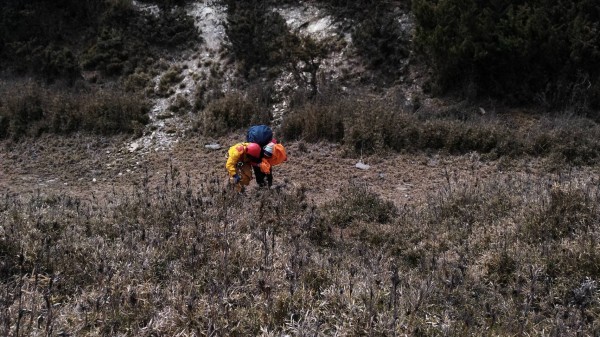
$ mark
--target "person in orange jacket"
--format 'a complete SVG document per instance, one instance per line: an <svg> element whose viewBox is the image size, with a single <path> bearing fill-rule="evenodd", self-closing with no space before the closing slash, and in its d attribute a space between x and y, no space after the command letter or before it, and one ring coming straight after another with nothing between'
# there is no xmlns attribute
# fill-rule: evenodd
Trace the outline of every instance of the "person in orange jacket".
<svg viewBox="0 0 600 337"><path fill-rule="evenodd" d="M259 144L253 143L239 143L232 146L228 151L228 158L225 166L228 172L230 178L229 179L230 183L234 185L237 192L243 192L252 179L252 171L251 166L259 164L262 150Z"/></svg>
<svg viewBox="0 0 600 337"><path fill-rule="evenodd" d="M263 154L261 162L253 165L254 172L257 183L261 188L266 186L271 187L273 181L272 166L278 165L287 160L287 155L285 149L283 145L272 141L266 145L263 149L262 154Z"/></svg>

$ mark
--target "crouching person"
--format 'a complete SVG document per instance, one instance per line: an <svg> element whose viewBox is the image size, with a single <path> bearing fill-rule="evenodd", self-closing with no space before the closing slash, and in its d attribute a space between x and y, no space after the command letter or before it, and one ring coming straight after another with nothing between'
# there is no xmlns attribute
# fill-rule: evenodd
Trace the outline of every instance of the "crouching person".
<svg viewBox="0 0 600 337"><path fill-rule="evenodd" d="M278 143L269 142L263 149L262 154L263 154L261 162L258 164L253 165L254 172L257 183L261 188L266 186L271 187L273 180L272 167L280 164L287 160L286 152L284 146Z"/></svg>
<svg viewBox="0 0 600 337"><path fill-rule="evenodd" d="M237 192L244 192L245 188L249 184L252 179L252 166L260 164L261 148L257 143L238 143L229 148L226 168L230 177L229 181L234 187Z"/></svg>

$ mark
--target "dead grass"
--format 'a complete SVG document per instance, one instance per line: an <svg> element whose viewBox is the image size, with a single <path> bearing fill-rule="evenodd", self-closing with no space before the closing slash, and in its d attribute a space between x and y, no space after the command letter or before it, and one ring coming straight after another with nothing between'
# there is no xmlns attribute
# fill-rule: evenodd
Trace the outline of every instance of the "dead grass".
<svg viewBox="0 0 600 337"><path fill-rule="evenodd" d="M68 334L73 335L284 335L480 335L547 335L563 336L594 335L600 332L598 287L600 256L598 252L598 183L565 174L553 180L538 180L533 176L500 176L481 181L466 181L450 177L424 204L394 208L365 186L349 185L342 188L338 199L318 206L306 197L303 188L288 187L277 190L251 190L247 196L233 195L218 176L207 176L200 185L192 185L190 176L171 165L159 187L150 185L145 177L129 192L94 193L88 198L72 198L69 194L5 196L0 200L1 301L6 309L0 311L0 333L6 335ZM343 218L350 212L354 219Z"/></svg>
<svg viewBox="0 0 600 337"><path fill-rule="evenodd" d="M282 124L281 133L286 139L293 140L301 139L310 142L327 141L340 142L351 154L379 153L391 150L402 152L441 152L451 154L461 154L476 152L489 159L526 157L531 156L549 158L558 168L565 164L576 165L594 165L600 158L600 144L596 135L600 130L600 126L592 120L579 117L550 117L532 112L528 118L536 122L523 124L508 113L504 114L482 115L472 107L461 106L442 108L427 107L415 112L393 99L385 99L352 95L343 95L339 93L334 97L320 97L294 105Z"/></svg>
<svg viewBox="0 0 600 337"><path fill-rule="evenodd" d="M271 118L270 113L266 110L251 97L237 92L232 92L223 97L212 101L207 107L200 111L195 122L194 128L204 135L217 136L221 136L235 130L241 129L254 124L268 124Z"/></svg>
<svg viewBox="0 0 600 337"><path fill-rule="evenodd" d="M122 133L140 133L148 118L147 114L148 104L141 96L134 94L124 94L117 90L94 90L80 92L70 89L52 89L30 82L16 83L3 89L0 101L0 138L10 138L17 139L27 136L37 137L44 133L65 134L82 131L103 135L108 135Z"/></svg>

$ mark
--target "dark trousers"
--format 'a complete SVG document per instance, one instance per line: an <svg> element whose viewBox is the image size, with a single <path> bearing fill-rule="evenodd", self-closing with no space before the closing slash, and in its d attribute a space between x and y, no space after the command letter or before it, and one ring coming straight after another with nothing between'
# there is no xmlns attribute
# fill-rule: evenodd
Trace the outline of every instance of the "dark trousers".
<svg viewBox="0 0 600 337"><path fill-rule="evenodd" d="M272 171L268 174L263 173L258 166L253 166L254 173L256 180L257 184L261 187L265 187L266 186L270 187L272 186L273 178Z"/></svg>

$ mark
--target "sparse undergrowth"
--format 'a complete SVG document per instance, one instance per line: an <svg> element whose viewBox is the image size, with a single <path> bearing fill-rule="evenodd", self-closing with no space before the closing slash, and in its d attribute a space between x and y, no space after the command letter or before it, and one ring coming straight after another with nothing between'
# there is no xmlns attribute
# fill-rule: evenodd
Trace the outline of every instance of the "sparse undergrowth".
<svg viewBox="0 0 600 337"><path fill-rule="evenodd" d="M595 121L581 117L552 117L548 115L529 115L529 123L522 123L508 115L482 115L479 110L472 107L455 107L440 109L425 108L416 112L391 99L374 99L370 97L336 95L329 93L324 97L320 97L292 106L281 127L281 133L286 139L293 140L302 139L310 142L327 141L340 142L352 153L370 153L387 150L416 152L421 151L438 151L454 154L477 152L489 158L533 156L546 157L558 164L593 165L600 160L600 141L596 135L600 132L600 127Z"/></svg>
<svg viewBox="0 0 600 337"><path fill-rule="evenodd" d="M451 179L421 207L407 206L397 210L364 186L351 185L341 190L339 199L319 207L306 199L302 188L255 191L246 196L233 195L215 176L199 186L191 186L187 177L171 166L162 186L151 188L144 179L131 193L94 195L82 200L66 195L3 196L0 206L0 280L3 290L0 295L5 310L0 311L0 332L4 335L66 334L73 335L119 335L123 334L192 335L392 335L396 334L461 336L486 334L574 336L600 334L600 300L597 282L600 278L598 186L595 180L584 181L564 175L554 181L537 181L531 176L491 179L486 182L469 183ZM355 220L343 217L350 212Z"/></svg>
<svg viewBox="0 0 600 337"><path fill-rule="evenodd" d="M216 136L225 134L234 130L241 129L253 124L268 124L271 119L270 113L261 107L253 98L237 92L234 92L213 101L203 110L199 114L194 127L197 130L202 134Z"/></svg>
<svg viewBox="0 0 600 337"><path fill-rule="evenodd" d="M129 93L125 94L116 90L82 92L66 89L49 89L33 83L19 83L3 89L0 98L0 138L11 138L16 139L26 136L38 136L44 133L67 134L74 132L81 131L104 135L141 132L143 127L147 122L148 102L141 96Z"/></svg>
<svg viewBox="0 0 600 337"><path fill-rule="evenodd" d="M141 70L149 70L159 56L164 55L173 50L188 48L202 41L193 21L180 6L185 1L164 1L159 12L154 14L137 10L131 0L107 1L80 1L66 0L58 3L39 1L22 2L14 1L6 1L1 4L0 29L0 50L0 62L8 72L41 78L49 82L64 78L72 82L81 78L82 70L96 70L108 76L128 75Z"/></svg>

